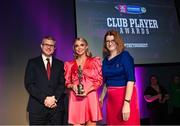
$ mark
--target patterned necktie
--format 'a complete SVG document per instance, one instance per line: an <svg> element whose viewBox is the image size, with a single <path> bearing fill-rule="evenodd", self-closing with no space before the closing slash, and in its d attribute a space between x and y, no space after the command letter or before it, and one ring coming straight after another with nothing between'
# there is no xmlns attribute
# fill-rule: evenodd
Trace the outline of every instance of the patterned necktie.
<svg viewBox="0 0 180 126"><path fill-rule="evenodd" d="M45 59L47 60L47 72L48 80L50 80L51 68L49 58Z"/></svg>

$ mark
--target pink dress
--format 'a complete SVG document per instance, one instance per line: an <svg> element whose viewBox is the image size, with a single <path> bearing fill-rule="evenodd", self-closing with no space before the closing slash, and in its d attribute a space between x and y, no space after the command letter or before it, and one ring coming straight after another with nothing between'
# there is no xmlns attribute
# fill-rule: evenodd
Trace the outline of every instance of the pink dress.
<svg viewBox="0 0 180 126"><path fill-rule="evenodd" d="M70 90L69 95L69 99L68 118L68 122L71 124L82 124L88 121L97 121L102 120L102 114L100 106L98 99L98 95L96 90L100 87L102 83L102 66L100 58L96 57L92 57L94 58L87 58L84 67L81 69L83 70L82 81L84 88L85 92L89 87L93 86L95 89L95 91L90 92L86 97L79 97L75 95L74 91ZM73 84L77 85L78 83L78 76L77 71L78 67L76 61L74 60L75 61L65 62L65 77L66 81L65 84L66 86L69 84Z"/></svg>

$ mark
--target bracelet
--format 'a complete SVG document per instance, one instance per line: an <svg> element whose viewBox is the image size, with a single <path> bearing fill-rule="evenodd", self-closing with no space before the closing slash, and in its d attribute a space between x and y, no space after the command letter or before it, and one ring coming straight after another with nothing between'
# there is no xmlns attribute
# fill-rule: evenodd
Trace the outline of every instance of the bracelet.
<svg viewBox="0 0 180 126"><path fill-rule="evenodd" d="M128 102L129 104L130 102L130 100L125 99L124 101Z"/></svg>

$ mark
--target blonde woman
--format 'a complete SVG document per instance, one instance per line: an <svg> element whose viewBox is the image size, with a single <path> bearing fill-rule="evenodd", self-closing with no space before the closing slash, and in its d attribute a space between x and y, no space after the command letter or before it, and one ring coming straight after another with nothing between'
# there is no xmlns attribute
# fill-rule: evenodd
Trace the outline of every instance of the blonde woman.
<svg viewBox="0 0 180 126"><path fill-rule="evenodd" d="M73 46L74 50L74 60L67 62L65 62L65 77L66 81L65 84L66 86L69 90L69 105L68 120L69 124L78 125L96 125L96 122L102 119L102 115L99 102L98 99L97 89L101 86L102 82L102 67L100 58L96 57L92 57L92 56L88 48L88 44L86 40L83 38L77 38L75 41ZM81 82L83 86L83 90L82 94L78 94L78 86L80 79L79 74L79 67L81 70Z"/></svg>

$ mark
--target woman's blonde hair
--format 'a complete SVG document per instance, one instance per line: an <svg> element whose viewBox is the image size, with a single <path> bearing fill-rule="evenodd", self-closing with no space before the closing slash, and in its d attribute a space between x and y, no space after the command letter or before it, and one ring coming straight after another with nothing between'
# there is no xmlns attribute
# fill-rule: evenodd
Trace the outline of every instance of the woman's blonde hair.
<svg viewBox="0 0 180 126"><path fill-rule="evenodd" d="M78 57L77 53L75 51L75 42L78 41L84 42L86 45L87 46L88 46L88 42L86 41L87 40L81 37L79 37L75 39L73 47L73 55L76 60ZM88 47L86 50L86 56L88 57L92 57L92 53L88 50L90 49Z"/></svg>
<svg viewBox="0 0 180 126"><path fill-rule="evenodd" d="M114 30L111 30L107 31L104 37L103 50L103 54L105 54L109 55L109 51L106 46L106 37L109 36L114 36L114 40L117 45L117 49L118 53L122 52L124 50L125 46L124 45L124 41L122 37L119 33L120 32L118 32Z"/></svg>

